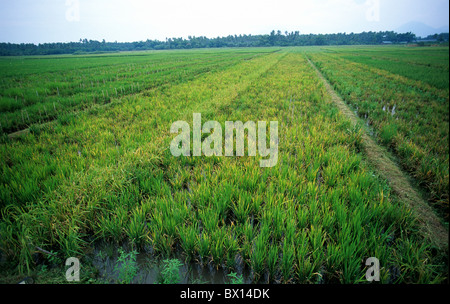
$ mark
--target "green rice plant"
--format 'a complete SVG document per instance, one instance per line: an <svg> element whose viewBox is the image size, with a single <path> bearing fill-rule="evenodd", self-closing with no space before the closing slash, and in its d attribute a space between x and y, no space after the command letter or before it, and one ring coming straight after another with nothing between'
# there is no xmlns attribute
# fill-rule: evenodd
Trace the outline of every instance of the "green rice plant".
<svg viewBox="0 0 450 304"><path fill-rule="evenodd" d="M223 228L219 228L212 232L211 231L210 240L210 250L212 258L212 260L216 265L220 265L226 261L226 249L227 249L225 244L226 240L226 235L227 231Z"/></svg>
<svg viewBox="0 0 450 304"><path fill-rule="evenodd" d="M278 269L279 253L279 248L276 244L272 244L269 248L267 255L267 267L271 278L274 278L276 274Z"/></svg>
<svg viewBox="0 0 450 304"><path fill-rule="evenodd" d="M127 228L127 234L132 244L138 247L142 246L147 239L148 233L146 226L146 214L142 208L136 208L134 211Z"/></svg>
<svg viewBox="0 0 450 304"><path fill-rule="evenodd" d="M248 218L245 223L241 226L242 228L242 233L245 238L245 240L252 243L255 236L255 230L253 225Z"/></svg>
<svg viewBox="0 0 450 304"><path fill-rule="evenodd" d="M30 233L29 229L24 226L22 226L18 241L18 245L20 250L19 259L21 262L18 266L19 273L23 274L24 272L25 274L25 267L26 269L26 274L30 274L31 269L33 261L31 247L29 242L30 240Z"/></svg>
<svg viewBox="0 0 450 304"><path fill-rule="evenodd" d="M246 192L240 192L238 201L234 202L233 201L232 208L231 208L235 217L236 217L237 221L241 223L244 223L249 216L252 211L251 204L251 196Z"/></svg>
<svg viewBox="0 0 450 304"><path fill-rule="evenodd" d="M225 219L226 216L228 216L229 211L231 207L231 203L233 195L233 187L231 184L226 183L222 184L221 184L217 190L218 195L214 202L215 207L217 208L217 212L219 213L220 218Z"/></svg>
<svg viewBox="0 0 450 304"><path fill-rule="evenodd" d="M63 126L65 126L73 124L76 120L76 116L73 114L63 114L58 117L58 123Z"/></svg>
<svg viewBox="0 0 450 304"><path fill-rule="evenodd" d="M313 250L313 256L315 252L321 252L323 247L326 240L326 234L322 229L322 227L317 228L313 226L312 225L311 229L308 234L310 245L311 243L311 247ZM319 257L315 256L313 257L316 259Z"/></svg>
<svg viewBox="0 0 450 304"><path fill-rule="evenodd" d="M299 206L297 212L297 219L298 227L299 229L303 229L309 226L309 217L307 208L302 206Z"/></svg>
<svg viewBox="0 0 450 304"><path fill-rule="evenodd" d="M297 224L295 218L290 218L286 220L285 235L285 240L288 240L289 242L293 242L295 237ZM269 234L269 230L268 228L266 233Z"/></svg>
<svg viewBox="0 0 450 304"><path fill-rule="evenodd" d="M205 233L201 233L203 234L197 234L197 241L198 251L201 258L202 259L204 259L209 256L210 252L210 236Z"/></svg>
<svg viewBox="0 0 450 304"><path fill-rule="evenodd" d="M267 217L268 215L270 219L271 217L272 225L272 235L274 239L274 240L281 241L284 235L284 230L286 218L287 215L283 209L279 207L274 207L274 208L269 211L268 210Z"/></svg>
<svg viewBox="0 0 450 304"><path fill-rule="evenodd" d="M235 260L236 255L240 250L239 243L235 235L235 232L230 229L224 241L224 245L226 248L226 267L233 269L236 265L236 258Z"/></svg>
<svg viewBox="0 0 450 304"><path fill-rule="evenodd" d="M163 179L164 179L162 171L152 172L153 174L148 173L150 172L144 171L145 172L139 171L136 175L140 190L145 194L150 195L150 196L157 195L163 187Z"/></svg>
<svg viewBox="0 0 450 304"><path fill-rule="evenodd" d="M117 208L113 214L105 216L103 214L98 220L98 227L100 232L103 237L119 242L124 239L124 232L126 223L128 216L126 210L122 208Z"/></svg>
<svg viewBox="0 0 450 304"><path fill-rule="evenodd" d="M82 249L86 242L83 238L83 234L80 228L80 222L75 213L72 218L68 219L69 225L61 227L55 231L56 236L55 237L58 244L64 256L72 257L77 256L82 254Z"/></svg>
<svg viewBox="0 0 450 304"><path fill-rule="evenodd" d="M153 230L150 234L151 239L154 247L156 251L166 257L171 255L173 250L173 247L175 243L175 241L174 237L166 234L164 234L160 231Z"/></svg>
<svg viewBox="0 0 450 304"><path fill-rule="evenodd" d="M250 257L251 262L251 266L256 275L261 275L265 269L267 256L267 245L269 237L269 226L263 226L259 235L254 239L253 248Z"/></svg>
<svg viewBox="0 0 450 304"><path fill-rule="evenodd" d="M42 129L44 129L40 126L42 125L36 124L34 124L29 127L29 129L30 133L36 136L38 136L42 133Z"/></svg>
<svg viewBox="0 0 450 304"><path fill-rule="evenodd" d="M211 209L207 208L209 209L200 209L198 212L199 218L202 224L202 225L206 231L211 233L216 230L219 222L219 214L215 209Z"/></svg>
<svg viewBox="0 0 450 304"><path fill-rule="evenodd" d="M177 227L178 223L184 222L185 209L181 208L176 208L173 201L164 199L162 200L157 200L155 207L158 209L154 209L152 215L151 226L154 227L154 230L171 237L171 238L175 238L177 235Z"/></svg>
<svg viewBox="0 0 450 304"><path fill-rule="evenodd" d="M295 267L294 260L295 262L295 249L293 244L291 243L286 239L285 239L283 243L283 248L281 262L280 260L281 271L283 278L285 282L289 282L291 280L294 267Z"/></svg>
<svg viewBox="0 0 450 304"><path fill-rule="evenodd" d="M310 282L310 280L314 272L314 268L311 262L311 251L318 251L318 248L314 250L311 248L310 243L308 239L310 237L307 230L302 230L296 237L295 242L296 246L295 259L297 267L296 268L296 275L300 283L306 283Z"/></svg>
<svg viewBox="0 0 450 304"><path fill-rule="evenodd" d="M330 233L334 230L336 222L335 216L331 206L328 204L322 204L321 208L322 220L322 226L324 231L323 233L325 234Z"/></svg>
<svg viewBox="0 0 450 304"><path fill-rule="evenodd" d="M188 259L189 260L193 258L197 250L198 245L197 242L197 236L199 235L199 231L198 226L195 222L195 224L184 227L179 228L179 234L182 248Z"/></svg>
<svg viewBox="0 0 450 304"><path fill-rule="evenodd" d="M381 127L380 133L380 137L384 144L390 146L391 146L394 139L397 136L398 132L398 127L396 124L392 123L393 124L385 124L385 125Z"/></svg>
<svg viewBox="0 0 450 304"><path fill-rule="evenodd" d="M360 283L361 278L363 278L364 274L361 268L362 253L365 249L365 245L362 241L362 233L360 230L356 231L352 231L351 225L347 224L343 224L340 233L341 255L341 260L342 274L340 278L342 283L347 284Z"/></svg>

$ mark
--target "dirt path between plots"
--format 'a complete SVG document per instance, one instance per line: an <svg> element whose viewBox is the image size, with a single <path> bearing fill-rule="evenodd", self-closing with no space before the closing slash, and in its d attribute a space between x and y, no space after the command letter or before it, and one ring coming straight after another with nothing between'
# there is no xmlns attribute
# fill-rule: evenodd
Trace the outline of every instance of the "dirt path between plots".
<svg viewBox="0 0 450 304"><path fill-rule="evenodd" d="M422 232L426 238L430 240L432 244L443 250L448 249L448 232L430 206L412 186L408 180L407 176L389 156L389 152L383 147L377 144L369 135L363 132L363 145L366 154L369 160L376 168L378 173L385 179L389 181L391 187L399 198L401 202L405 203L415 214L419 222ZM327 91L338 108L355 124L359 121L356 113L352 112L342 99L334 90L327 80L317 68L311 60L306 58L324 84Z"/></svg>

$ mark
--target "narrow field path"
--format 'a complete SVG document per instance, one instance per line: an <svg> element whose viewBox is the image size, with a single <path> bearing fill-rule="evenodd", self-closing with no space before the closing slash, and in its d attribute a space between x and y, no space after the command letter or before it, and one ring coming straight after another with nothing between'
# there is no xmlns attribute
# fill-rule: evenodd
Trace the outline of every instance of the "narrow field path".
<svg viewBox="0 0 450 304"><path fill-rule="evenodd" d="M362 139L365 152L369 160L374 166L379 174L385 179L389 181L390 185L401 202L407 205L417 217L423 234L433 245L443 250L448 250L448 232L430 206L413 187L409 181L407 176L389 156L389 152L383 147L379 145L373 140L371 136L364 132ZM338 94L334 90L328 81L322 74L311 60L306 56L308 61L324 84L328 93L341 112L349 118L353 124L357 124L359 119L355 113L350 110L350 109Z"/></svg>

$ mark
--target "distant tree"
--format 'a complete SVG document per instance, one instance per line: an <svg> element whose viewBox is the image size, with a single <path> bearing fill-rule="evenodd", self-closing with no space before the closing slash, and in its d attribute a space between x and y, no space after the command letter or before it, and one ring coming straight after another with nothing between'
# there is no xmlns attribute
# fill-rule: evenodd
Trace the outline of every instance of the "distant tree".
<svg viewBox="0 0 450 304"><path fill-rule="evenodd" d="M0 56L29 55L70 54L78 52L121 51L144 50L181 49L197 48L226 47L256 47L279 46L299 46L322 45L347 45L380 44L384 41L390 41L394 43L411 42L416 40L416 36L412 33L378 32L365 32L357 34L353 33L343 33L319 35L301 35L299 31L289 33L285 31L283 36L280 30L276 31L272 30L269 35L230 35L226 37L207 38L203 36L199 37L192 36L188 36L188 39L178 38L168 38L164 41L152 40L128 43L108 42L104 39L100 42L95 40L81 39L77 42L61 43L27 44L22 44L0 43ZM448 32L429 36L428 39L436 39L440 42L444 42L449 40Z"/></svg>

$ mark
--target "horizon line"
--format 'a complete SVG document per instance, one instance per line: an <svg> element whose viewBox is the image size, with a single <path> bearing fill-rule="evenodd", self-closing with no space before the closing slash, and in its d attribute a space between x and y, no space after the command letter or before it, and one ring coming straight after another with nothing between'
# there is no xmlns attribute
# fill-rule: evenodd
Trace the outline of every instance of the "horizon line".
<svg viewBox="0 0 450 304"><path fill-rule="evenodd" d="M166 37L165 40L154 39L148 38L144 40L126 41L106 41L105 39L97 40L95 39L81 38L77 41L69 41L37 42L14 42L0 41L0 43L13 44L32 44L37 45L41 44L76 43L80 43L80 41L84 40L102 42L103 40L107 43L131 43L151 41L165 42L169 39L177 39L190 40L189 37L194 38L204 38L211 39L224 38L232 36L264 36L271 35L271 33L267 34L244 34L231 34L224 36L218 36L210 37L203 35L195 36L197 35L189 35L186 37ZM414 34L418 38L425 38L432 35L438 34L445 34L450 32L437 32L433 34L423 37L424 36L419 36L412 31L404 32L399 32L395 30L387 30L373 31L373 30L357 32L345 32L323 33L302 33L299 31L292 31L271 30L277 33L280 31L282 36L286 36L285 33L290 33L288 34L299 32L299 36L320 35L348 35L352 34L373 33L378 33L391 32L399 34L405 34L410 33Z"/></svg>

